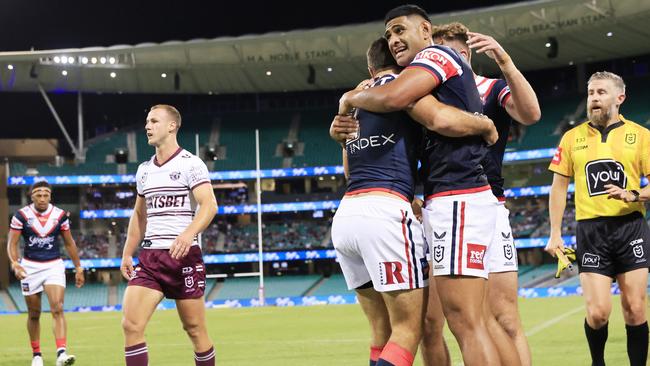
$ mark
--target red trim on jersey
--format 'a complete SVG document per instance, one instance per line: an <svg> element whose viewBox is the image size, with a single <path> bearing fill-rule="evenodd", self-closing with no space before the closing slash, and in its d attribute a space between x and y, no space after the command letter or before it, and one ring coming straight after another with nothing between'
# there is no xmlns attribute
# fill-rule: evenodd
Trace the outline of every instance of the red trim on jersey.
<svg viewBox="0 0 650 366"><path fill-rule="evenodd" d="M406 257L407 265L409 280L409 288L412 289L414 288L413 283L412 268L409 251L409 241L407 237L406 230L406 216L404 211L400 209L402 216L402 231L404 239Z"/></svg>
<svg viewBox="0 0 650 366"><path fill-rule="evenodd" d="M477 88L487 81L488 79L484 77L480 76L478 76L474 79L482 78L482 79L477 85L476 83Z"/></svg>
<svg viewBox="0 0 650 366"><path fill-rule="evenodd" d="M461 205L460 219L459 238L458 263L458 274L462 276L462 266L463 240L464 232L465 214L465 210L466 202L462 200Z"/></svg>
<svg viewBox="0 0 650 366"><path fill-rule="evenodd" d="M180 146L169 158L162 163L160 164L158 163L157 158L155 155L153 160L154 164L158 167L161 167L170 161L178 155L183 149Z"/></svg>
<svg viewBox="0 0 650 366"><path fill-rule="evenodd" d="M343 195L346 196L351 196L364 193L373 192L380 192L389 193L397 196L408 203L410 203L410 201L402 194L398 192L386 188L382 188L376 187L378 188L372 188L360 189L348 192Z"/></svg>
<svg viewBox="0 0 650 366"><path fill-rule="evenodd" d="M511 96L511 92L508 92L503 98L503 100L501 104L501 105L504 109L508 100L509 100Z"/></svg>
<svg viewBox="0 0 650 366"><path fill-rule="evenodd" d="M437 193L426 197L426 200L429 200L435 198L455 195L475 193L486 191L491 189L490 185L487 185L479 187L466 189L455 190L451 190Z"/></svg>
<svg viewBox="0 0 650 366"><path fill-rule="evenodd" d="M434 77L436 81L436 86L435 84L434 88L441 84L441 81L439 76L431 69L427 67L419 65L410 65L406 67L406 69L413 68L421 69L425 71Z"/></svg>
<svg viewBox="0 0 650 366"><path fill-rule="evenodd" d="M500 196L496 198L498 199L497 200L500 202L506 202L506 197L504 196Z"/></svg>
<svg viewBox="0 0 650 366"><path fill-rule="evenodd" d="M484 93L484 97L486 100L488 96L498 80L494 79L489 79L492 81L491 83L486 90L486 92Z"/></svg>

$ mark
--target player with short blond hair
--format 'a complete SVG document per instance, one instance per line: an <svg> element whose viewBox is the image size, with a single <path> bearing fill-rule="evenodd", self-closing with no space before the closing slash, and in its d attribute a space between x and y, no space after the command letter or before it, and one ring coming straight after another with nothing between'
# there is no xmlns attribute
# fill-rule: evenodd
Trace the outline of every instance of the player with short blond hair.
<svg viewBox="0 0 650 366"><path fill-rule="evenodd" d="M217 205L206 164L197 157L178 146L177 137L181 119L176 107L164 105L153 106L146 118L145 128L149 144L155 147L155 156L140 165L136 174L137 196L133 214L130 220L121 265L121 272L128 281L128 286L124 295L122 326L125 338L125 360L127 366L146 366L148 362L148 351L144 335L145 328L157 305L164 297L176 300L176 305L183 327L194 346L194 358L196 366L211 366L215 364L215 351L206 327L204 298L205 280L205 268L197 235L209 225L217 211ZM139 264L134 267L132 257L140 245Z"/></svg>

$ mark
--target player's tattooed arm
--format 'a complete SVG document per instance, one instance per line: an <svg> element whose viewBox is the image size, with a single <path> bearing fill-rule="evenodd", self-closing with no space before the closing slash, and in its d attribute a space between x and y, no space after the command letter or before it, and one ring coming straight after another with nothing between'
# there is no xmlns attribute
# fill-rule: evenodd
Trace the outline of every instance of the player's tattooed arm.
<svg viewBox="0 0 650 366"><path fill-rule="evenodd" d="M409 106L406 110L412 118L429 130L433 131L448 137L459 137L481 135L490 146L498 140L498 133L492 120L483 115L473 114L445 104L438 101L435 97L428 95Z"/></svg>
<svg viewBox="0 0 650 366"><path fill-rule="evenodd" d="M566 200L568 188L570 181L570 177L555 173L553 179L552 185L549 194L549 215L551 230L550 237L545 249L551 256L555 257L558 249L564 252L564 244L562 238L562 221L566 205Z"/></svg>
<svg viewBox="0 0 650 366"><path fill-rule="evenodd" d="M480 33L472 32L468 32L468 46L478 53L484 53L496 62L503 74L510 89L510 97L506 102L505 109L512 118L525 125L531 125L539 121L541 117L541 112L538 100L536 96L535 91L523 75L518 69L510 57L500 44L492 37Z"/></svg>
<svg viewBox="0 0 650 366"><path fill-rule="evenodd" d="M120 269L123 276L129 281L134 275L133 259L132 257L139 244L141 243L144 237L147 222L146 215L146 203L144 197L137 195L133 213L129 221L127 232L127 236L122 255L122 259Z"/></svg>
<svg viewBox="0 0 650 366"><path fill-rule="evenodd" d="M78 289L83 286L85 282L85 279L83 269L81 266L80 259L78 253L78 249L69 229L61 232L62 237L64 241L64 245L66 250L72 261L75 267L75 285Z"/></svg>
<svg viewBox="0 0 650 366"><path fill-rule="evenodd" d="M15 230L10 230L8 236L7 251L11 269L18 280L23 280L26 276L26 272L19 263L19 247L18 245L20 237L20 232Z"/></svg>
<svg viewBox="0 0 650 366"><path fill-rule="evenodd" d="M204 230L212 221L217 212L217 203L212 186L209 181L205 184L200 184L194 187L192 191L195 200L199 206L199 210L190 224L174 241L169 249L171 257L176 259L180 259L188 254L194 240L194 237Z"/></svg>

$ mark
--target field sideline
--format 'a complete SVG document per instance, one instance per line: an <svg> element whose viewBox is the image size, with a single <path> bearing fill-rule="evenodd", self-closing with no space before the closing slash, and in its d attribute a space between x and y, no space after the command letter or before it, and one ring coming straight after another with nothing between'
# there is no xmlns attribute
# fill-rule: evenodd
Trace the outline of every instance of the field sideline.
<svg viewBox="0 0 650 366"><path fill-rule="evenodd" d="M208 310L209 329L217 348L217 365L252 366L275 366L298 365L310 366L341 365L367 365L368 327L358 305L329 305L308 307L217 309ZM584 313L580 296L562 298L520 299L521 312L532 349L534 365L589 365L588 349L583 334ZM69 351L78 357L77 365L123 366L123 347L119 312L103 313L68 313ZM160 366L194 365L191 347L174 310L167 310L154 313L147 335L151 365ZM23 366L29 364L31 355L25 324L26 314L0 316L2 331L0 335L0 366ZM606 362L611 365L627 365L625 329L620 310L620 299L616 295L609 330L609 338L606 350ZM54 365L54 344L49 313L44 313L41 320L42 346L46 365ZM459 352L452 335L447 331L446 338L450 347L454 366L462 365ZM418 357L417 365L423 365Z"/></svg>

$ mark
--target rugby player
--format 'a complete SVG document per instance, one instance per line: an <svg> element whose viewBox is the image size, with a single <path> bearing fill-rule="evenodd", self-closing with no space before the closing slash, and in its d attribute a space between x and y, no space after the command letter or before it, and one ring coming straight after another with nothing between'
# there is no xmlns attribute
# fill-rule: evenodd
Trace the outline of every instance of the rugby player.
<svg viewBox="0 0 650 366"><path fill-rule="evenodd" d="M63 309L66 280L64 263L60 256L59 234L63 239L65 248L75 267L75 285L80 288L84 283L84 273L80 263L76 245L70 231L69 213L51 204L52 188L46 181L40 181L33 184L30 191L32 203L18 210L11 220L8 242L8 255L12 270L21 283L22 290L28 310L27 326L33 354L32 366L43 366L43 360L40 344L40 321L42 292L46 292L53 321L53 329L57 351L56 366L75 364L75 356L66 354L67 342L67 327ZM21 235L24 243L23 259L19 258L18 243Z"/></svg>
<svg viewBox="0 0 650 366"><path fill-rule="evenodd" d="M422 213L427 241L433 246L432 255L433 271L445 316L450 328L459 342L465 365L498 365L500 361L496 348L488 332L482 306L488 275L485 256L495 230L497 210L497 200L492 193L481 163L487 153L487 146L480 137L451 138L428 130L423 161L426 206ZM387 40L392 54L400 66L408 66L393 82L363 90L354 90L344 94L340 101L339 114L346 115L353 107L381 114L403 109L426 95L432 94L441 102L470 112L481 113L482 105L471 69L458 53L445 46L432 45L431 33L432 27L427 15L421 8L411 5L403 5L389 11L385 19Z"/></svg>
<svg viewBox="0 0 650 366"><path fill-rule="evenodd" d="M140 165L136 174L137 197L133 214L130 220L121 265L121 272L128 282L123 301L123 315L122 326L125 338L125 360L127 366L144 366L148 364L148 350L143 332L158 304L164 297L175 300L178 313L184 328L193 345L195 366L210 366L215 364L215 350L206 328L204 299L205 279L205 269L197 237L210 223L217 211L217 205L206 165L197 157L178 146L177 134L181 124L181 115L173 106L161 104L153 106L147 115L145 127L148 143L155 147L155 156ZM138 246L142 247L138 255L139 263L134 269L132 257Z"/></svg>

